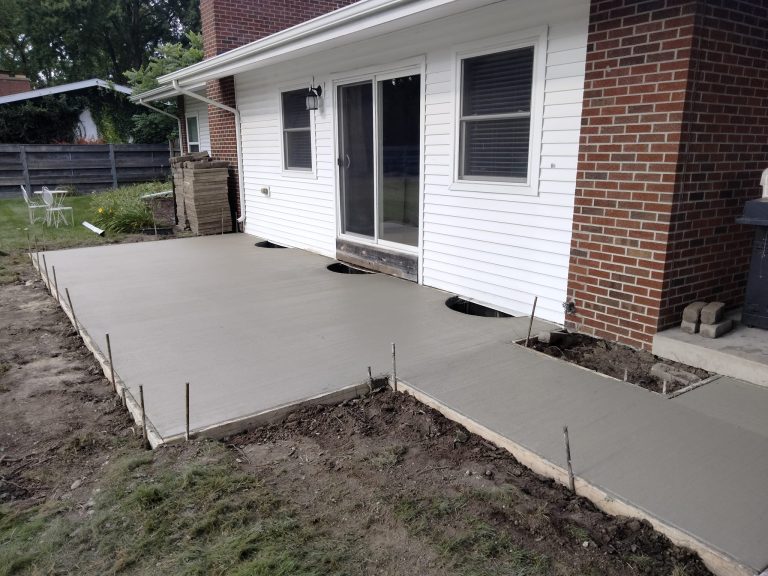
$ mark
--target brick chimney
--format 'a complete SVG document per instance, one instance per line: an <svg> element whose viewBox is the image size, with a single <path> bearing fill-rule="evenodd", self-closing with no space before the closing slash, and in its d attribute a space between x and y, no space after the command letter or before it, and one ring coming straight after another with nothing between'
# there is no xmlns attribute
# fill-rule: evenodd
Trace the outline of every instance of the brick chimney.
<svg viewBox="0 0 768 576"><path fill-rule="evenodd" d="M0 96L4 96L30 91L31 87L29 79L22 75L15 75L4 71L0 71Z"/></svg>
<svg viewBox="0 0 768 576"><path fill-rule="evenodd" d="M201 0L200 5L205 59L211 58L228 51L355 2L357 0ZM233 114L209 105L209 121L211 144L211 155L216 158L229 161L232 166L236 166L236 140ZM232 107L236 106L234 78L230 76L219 80L209 81L207 85L207 97ZM239 201L237 175L234 170L230 182L230 196Z"/></svg>

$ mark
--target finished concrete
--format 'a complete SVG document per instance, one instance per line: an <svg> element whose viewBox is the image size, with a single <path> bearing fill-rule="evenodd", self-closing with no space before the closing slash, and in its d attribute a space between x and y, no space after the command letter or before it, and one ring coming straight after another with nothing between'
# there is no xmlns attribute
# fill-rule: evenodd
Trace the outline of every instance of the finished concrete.
<svg viewBox="0 0 768 576"><path fill-rule="evenodd" d="M758 412L768 413L768 390L737 391L752 404L743 422L737 407L726 410L717 406L718 400L696 402L712 383L673 400L514 345L527 331L527 318L496 319L465 316L444 307L445 293L381 275L338 275L324 270L330 260L297 250L255 249L253 237L237 235L51 252L46 259L56 267L60 288L69 287L77 316L95 340L110 332L116 369L132 391L143 383L149 419L164 437L183 431L183 382L192 382L192 429L232 420L363 381L369 365L375 374L390 371L390 341L398 344L398 377L457 414L479 423L556 466L564 466L562 426L569 425L575 476L665 525L677 529L746 568L738 574L757 573L768 567L768 446ZM536 322L534 334L548 325ZM728 397L728 390L711 388Z"/></svg>
<svg viewBox="0 0 768 576"><path fill-rule="evenodd" d="M768 386L768 331L738 324L738 315L731 318L736 322L732 331L718 338L706 338L698 334L689 334L680 328L673 328L656 334L653 341L653 353L662 357L763 386Z"/></svg>
<svg viewBox="0 0 768 576"><path fill-rule="evenodd" d="M336 274L325 269L333 261L301 250L255 248L256 239L245 235L230 235L47 252L47 265L56 267L59 289L69 288L77 318L106 353L105 334L110 334L116 371L136 399L143 384L148 420L164 439L184 432L184 382L190 382L191 430L206 428L365 381L369 365L374 374L390 372L392 341L397 344L402 367L410 362L427 369L470 347L497 342L510 342L525 336L528 322L525 318L488 319L462 315L443 306L449 294L380 274L360 275ZM534 325L534 332L552 326L544 322Z"/></svg>

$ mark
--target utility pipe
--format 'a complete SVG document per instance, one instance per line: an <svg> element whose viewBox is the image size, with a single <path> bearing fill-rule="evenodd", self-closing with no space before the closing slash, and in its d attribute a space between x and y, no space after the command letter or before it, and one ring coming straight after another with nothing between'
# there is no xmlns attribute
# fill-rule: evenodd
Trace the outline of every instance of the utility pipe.
<svg viewBox="0 0 768 576"><path fill-rule="evenodd" d="M244 184L243 159L241 137L241 118L239 110L195 93L180 87L177 80L172 80L172 86L176 91L189 97L203 102L207 104L229 112L234 114L236 134L236 149L239 191L241 215L237 220L238 223L244 223L246 218Z"/></svg>

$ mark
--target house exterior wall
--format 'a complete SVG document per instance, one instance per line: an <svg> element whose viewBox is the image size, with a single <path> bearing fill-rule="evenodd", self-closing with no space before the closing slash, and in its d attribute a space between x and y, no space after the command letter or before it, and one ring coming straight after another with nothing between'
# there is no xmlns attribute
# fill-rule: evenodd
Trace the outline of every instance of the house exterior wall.
<svg viewBox="0 0 768 576"><path fill-rule="evenodd" d="M577 180L568 293L577 311L567 316L567 326L639 347L650 347L654 333L677 322L683 306L697 299L722 299L736 305L741 298L749 239L746 230L732 222L748 197L758 196L759 171L768 161L766 153L766 108L757 104L766 97L765 51L765 9L760 2L702 2L675 0L641 3L630 0L593 1L591 6L582 127Z"/></svg>
<svg viewBox="0 0 768 576"><path fill-rule="evenodd" d="M0 72L0 97L19 93L29 91L32 89L29 79L22 75L12 75L4 72Z"/></svg>
<svg viewBox="0 0 768 576"><path fill-rule="evenodd" d="M334 82L353 77L357 72L385 70L404 62L423 67L424 93L422 227L420 282L519 314L528 313L534 297L539 296L537 316L563 322L563 304L566 294L587 37L588 3L565 0L542 0L533 11L527 2L503 2L430 23L264 69L238 75L235 80L238 106L241 111L247 213L246 232L287 245L335 256L337 231L337 184ZM537 160L534 189L529 194L517 193L513 187L497 192L454 187L455 136L458 92L456 51L469 46L482 46L543 33L542 75L538 80L542 106L536 121L540 128L540 142L533 152ZM282 170L279 91L308 86L312 79L323 86L323 107L313 114L314 173L300 175ZM271 188L269 198L259 192L263 186Z"/></svg>
<svg viewBox="0 0 768 576"><path fill-rule="evenodd" d="M356 0L201 0L200 7L205 58L210 58L354 2ZM240 212L234 116L221 108L209 106L210 146L211 156L216 159L229 161L232 167L229 180L229 195L236 202L238 216ZM207 97L232 107L236 106L233 76L207 82Z"/></svg>
<svg viewBox="0 0 768 576"><path fill-rule="evenodd" d="M198 119L198 129L199 135L200 151L211 151L210 131L208 113L208 105L201 101L185 96L184 99L184 105L183 118L190 116L197 115ZM185 150L187 149L186 128L186 122L184 122L185 141L184 142Z"/></svg>

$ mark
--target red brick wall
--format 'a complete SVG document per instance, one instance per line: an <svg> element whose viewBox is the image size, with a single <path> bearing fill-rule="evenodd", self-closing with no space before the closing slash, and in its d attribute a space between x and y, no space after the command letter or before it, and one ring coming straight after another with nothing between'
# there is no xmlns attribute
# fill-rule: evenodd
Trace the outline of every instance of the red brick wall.
<svg viewBox="0 0 768 576"><path fill-rule="evenodd" d="M765 86L765 45L760 40L758 26L743 26L759 9L760 2L669 0L639 2L632 0L594 0L591 9L569 280L569 298L576 304L576 313L565 316L568 327L648 349L657 330L677 322L682 307L698 298L724 298L731 304L737 304L743 290L747 236L733 221L747 196L754 196L758 165L767 164L765 138L761 147L756 142L765 131L765 109L754 105ZM739 6L728 11L717 6ZM754 55L763 51L762 63Z"/></svg>
<svg viewBox="0 0 768 576"><path fill-rule="evenodd" d="M709 0L702 4L698 14L692 57L690 91L683 121L679 189L672 215L659 327L663 328L677 323L683 307L696 300L723 301L730 305L739 305L743 300L753 229L734 223L747 200L760 196L759 182L762 170L768 167L768 4L755 0Z"/></svg>
<svg viewBox="0 0 768 576"><path fill-rule="evenodd" d="M29 91L32 89L29 79L22 75L14 76L4 73L0 73L0 96L4 96Z"/></svg>
<svg viewBox="0 0 768 576"><path fill-rule="evenodd" d="M356 0L201 0L200 5L205 58L210 58L292 26L355 2ZM233 114L209 105L209 123L211 135L211 156L217 159L228 160L233 167L230 183L230 196L235 198L240 213L237 172L235 127ZM236 106L233 76L209 82L207 86L207 97L232 107Z"/></svg>

